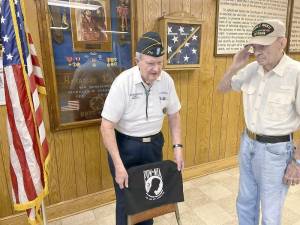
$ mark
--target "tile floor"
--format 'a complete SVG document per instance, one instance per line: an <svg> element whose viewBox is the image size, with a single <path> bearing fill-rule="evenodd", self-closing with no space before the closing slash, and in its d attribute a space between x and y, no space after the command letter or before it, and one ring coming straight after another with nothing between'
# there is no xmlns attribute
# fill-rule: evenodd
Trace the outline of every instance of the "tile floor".
<svg viewBox="0 0 300 225"><path fill-rule="evenodd" d="M182 225L236 225L237 221L235 209L235 203L238 187L238 169L235 168L184 182L184 188L185 202L179 204L179 209L182 222ZM114 214L114 210L115 204L113 203L102 207L56 221L49 223L49 225L115 225ZM283 217L283 221L282 225L300 225L300 185L290 188L288 196L286 200ZM174 213L173 213L155 218L155 225L177 225L176 221Z"/></svg>

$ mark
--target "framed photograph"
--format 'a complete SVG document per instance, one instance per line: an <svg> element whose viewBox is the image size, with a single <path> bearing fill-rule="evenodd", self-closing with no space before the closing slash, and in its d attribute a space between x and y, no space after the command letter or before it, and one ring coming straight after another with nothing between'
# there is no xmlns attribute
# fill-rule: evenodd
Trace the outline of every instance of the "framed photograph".
<svg viewBox="0 0 300 225"><path fill-rule="evenodd" d="M195 69L200 67L201 45L201 36L202 28L201 21L189 16L184 13L177 14L177 13L169 16L165 16L160 19L160 33L163 38L163 42L165 47L164 64L164 69L169 70Z"/></svg>
<svg viewBox="0 0 300 225"><path fill-rule="evenodd" d="M300 16L299 18L300 12L300 1L294 0L292 4L291 11L291 19L289 33L288 52L291 53L300 53Z"/></svg>
<svg viewBox="0 0 300 225"><path fill-rule="evenodd" d="M105 51L111 51L112 49L111 27L110 8L110 0L93 0L92 2L95 9L73 8L71 10L71 21L72 31L73 45L74 51L90 51L94 50ZM92 1L86 0L80 0L79 2L84 4Z"/></svg>
<svg viewBox="0 0 300 225"><path fill-rule="evenodd" d="M244 46L248 41L251 35L252 29L254 25L265 19L280 19L284 23L288 23L288 16L289 0L277 0L275 4L273 0L253 0L249 1L225 0L216 0L217 8L216 24L215 47L215 56L219 56L232 55L234 54L244 47Z"/></svg>
<svg viewBox="0 0 300 225"><path fill-rule="evenodd" d="M134 47L133 36L134 29L133 6L131 0L77 0L59 1L59 5L55 0L41 0L36 2L38 16L38 20L45 22L39 24L40 28L41 52L43 63L43 71L45 75L47 86L47 93L50 122L52 131L99 124L104 103L114 78L123 71L133 66L133 51Z"/></svg>

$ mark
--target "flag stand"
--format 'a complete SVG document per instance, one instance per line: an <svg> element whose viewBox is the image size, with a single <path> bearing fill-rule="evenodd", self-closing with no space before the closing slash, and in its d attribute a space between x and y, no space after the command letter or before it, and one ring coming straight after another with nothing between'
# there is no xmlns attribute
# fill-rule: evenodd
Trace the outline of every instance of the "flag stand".
<svg viewBox="0 0 300 225"><path fill-rule="evenodd" d="M46 210L44 202L44 201L43 199L41 208L42 210L43 224L43 225L47 225L48 224L47 221Z"/></svg>

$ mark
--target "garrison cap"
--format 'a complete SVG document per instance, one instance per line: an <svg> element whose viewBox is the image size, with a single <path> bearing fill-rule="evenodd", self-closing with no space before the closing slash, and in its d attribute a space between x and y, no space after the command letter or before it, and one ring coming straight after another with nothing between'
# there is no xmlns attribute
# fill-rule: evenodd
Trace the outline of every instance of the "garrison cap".
<svg viewBox="0 0 300 225"><path fill-rule="evenodd" d="M148 32L144 34L143 35L138 41L137 48L137 52L147 55L155 57L159 57L163 55L164 53L164 49L162 43L161 38L159 34L155 32Z"/></svg>

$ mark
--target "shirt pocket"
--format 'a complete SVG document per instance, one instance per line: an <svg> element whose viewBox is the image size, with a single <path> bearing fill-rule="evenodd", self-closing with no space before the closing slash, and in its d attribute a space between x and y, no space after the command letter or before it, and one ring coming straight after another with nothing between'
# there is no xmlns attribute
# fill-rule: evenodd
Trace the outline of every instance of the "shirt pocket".
<svg viewBox="0 0 300 225"><path fill-rule="evenodd" d="M283 88L279 88L278 91L274 92L269 92L267 99L265 111L265 117L269 119L269 120L273 120L280 121L285 119L288 117L292 110L293 93L292 89Z"/></svg>
<svg viewBox="0 0 300 225"><path fill-rule="evenodd" d="M242 92L248 95L252 95L255 94L256 90L256 86L248 84L243 84L241 88Z"/></svg>
<svg viewBox="0 0 300 225"><path fill-rule="evenodd" d="M160 93L158 97L159 97L160 107L162 112L165 114L167 113L167 110L169 102L169 97L167 93Z"/></svg>
<svg viewBox="0 0 300 225"><path fill-rule="evenodd" d="M243 84L245 85L242 85L241 89L243 93L243 96L244 108L246 111L250 109L247 107L254 105L256 90L257 89L256 86L248 84Z"/></svg>

